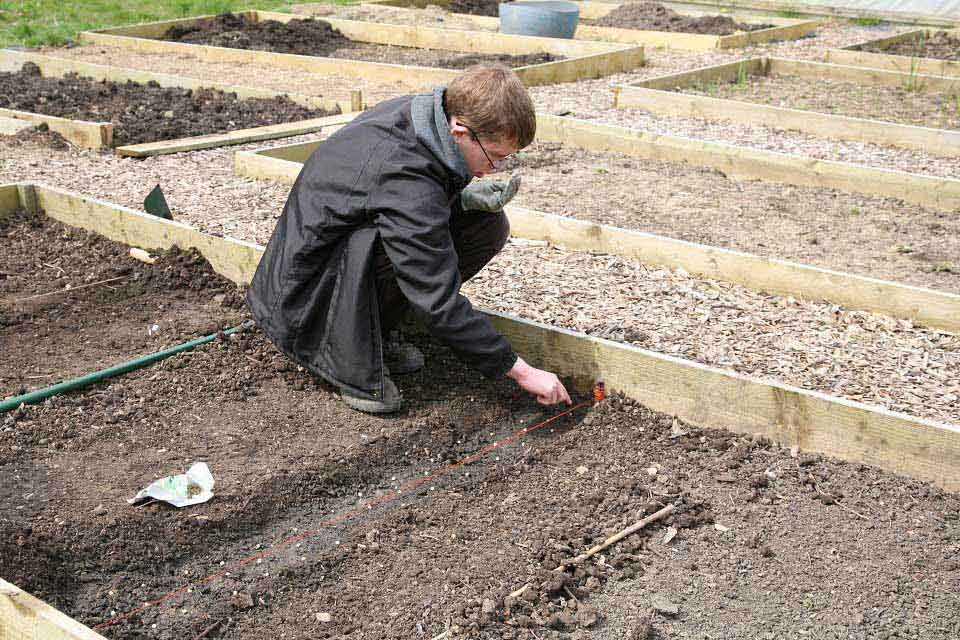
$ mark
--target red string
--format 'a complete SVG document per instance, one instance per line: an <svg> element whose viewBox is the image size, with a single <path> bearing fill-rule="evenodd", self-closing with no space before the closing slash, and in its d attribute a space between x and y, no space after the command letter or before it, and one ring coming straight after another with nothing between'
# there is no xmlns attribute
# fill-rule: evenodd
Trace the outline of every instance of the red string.
<svg viewBox="0 0 960 640"><path fill-rule="evenodd" d="M321 527L335 526L365 510L369 510L450 472L483 456L492 451L575 411L599 401L605 397L603 383L599 383L594 387L592 399L573 406L554 416L535 425L521 429L501 440L497 441L462 459L441 468L432 474L407 483L395 491L389 492L378 498L369 501L345 513L320 523ZM318 529L305 531L276 543L271 547L242 559L216 572L191 582L137 608L109 619L93 627L94 631L113 625L130 617L182 595L192 589L209 583L233 571L319 533Z"/></svg>

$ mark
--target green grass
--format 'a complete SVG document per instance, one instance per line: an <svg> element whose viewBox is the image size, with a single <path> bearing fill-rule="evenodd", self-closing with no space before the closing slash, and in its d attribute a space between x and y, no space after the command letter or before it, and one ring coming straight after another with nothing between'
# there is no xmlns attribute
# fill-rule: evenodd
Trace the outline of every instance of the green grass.
<svg viewBox="0 0 960 640"><path fill-rule="evenodd" d="M0 47L15 45L30 47L65 44L72 41L78 31L114 26L247 9L284 10L294 3L308 0L0 0Z"/></svg>
<svg viewBox="0 0 960 640"><path fill-rule="evenodd" d="M860 17L855 19L855 24L862 27L871 27L878 26L883 24L883 20L878 18Z"/></svg>

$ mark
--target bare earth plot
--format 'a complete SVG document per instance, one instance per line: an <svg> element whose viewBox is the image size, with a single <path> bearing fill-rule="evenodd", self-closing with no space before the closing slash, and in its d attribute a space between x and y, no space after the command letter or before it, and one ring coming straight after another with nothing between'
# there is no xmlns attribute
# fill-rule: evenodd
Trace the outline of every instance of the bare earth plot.
<svg viewBox="0 0 960 640"><path fill-rule="evenodd" d="M406 413L384 419L345 410L328 388L295 371L257 332L249 332L162 365L15 415L15 437L0 448L0 470L15 481L0 486L0 572L90 626L109 620L219 570L227 574L103 630L108 638L192 638L205 632L233 638L431 638L444 631L457 638L582 640L644 637L639 630L679 638L752 638L804 631L827 637L870 638L890 627L940 640L960 632L955 596L960 501L952 494L863 467L780 450L759 439L691 428L617 397L574 414L492 454L368 511L363 505L548 416L509 385L482 383L452 364L448 353L429 346L427 371L398 381L411 402ZM218 481L216 499L202 507L174 510L156 504L136 509L121 501L158 475L177 472L199 458L208 461ZM681 505L677 515L609 548L600 559L560 574L557 564L669 502ZM323 523L353 513L336 527ZM521 598L508 594L530 584ZM668 525L677 533L665 543Z"/></svg>
<svg viewBox="0 0 960 640"><path fill-rule="evenodd" d="M362 91L364 102L371 105L385 99L409 93L404 87L352 78L314 74L306 72L281 69L270 69L268 74L255 64L231 63L217 63L199 60L191 56L134 52L113 47L95 46L81 46L69 48L44 48L40 51L44 54L102 64L189 77L244 86L258 87L279 91L287 91L308 95L336 98L350 95L351 90L358 89Z"/></svg>
<svg viewBox="0 0 960 640"><path fill-rule="evenodd" d="M848 312L837 315L830 305L793 302L777 296L766 296L740 288L648 269L635 261L599 260L587 254L518 247L503 255L467 288L477 302L496 309L756 375L956 423L960 421L957 381L950 373L957 365L958 339L871 314ZM287 194L286 186L237 178L232 173L232 151L215 150L149 159L141 165L93 154L60 153L41 162L24 148L13 163L0 176L18 174L139 207L144 194L158 182L165 186L175 217L209 230L263 243L267 240ZM620 159L620 165L607 164L611 173L600 173L592 160L576 151L569 166L580 165L579 174L560 172L554 152L524 157L529 166L524 198L537 194L558 213L582 216L563 207L581 202L584 211L604 212L643 197L642 189L614 190L609 185L652 181L658 169L647 171L636 159ZM692 198L691 212L713 207L716 229L727 225L731 204L708 199L700 205L693 195L717 184L718 175L695 169L685 179L694 180L680 198ZM766 228L745 220L737 237L753 237L752 246L779 236L787 215L770 220ZM684 231L694 212L666 218L676 207L665 206L661 230ZM749 215L758 216L770 202L795 202L802 197L783 195L776 186ZM735 183L724 180L726 194L740 204L759 199L752 194L745 198ZM956 284L957 274L944 272L928 273L914 267L914 274L939 277L947 286ZM686 295L674 288L674 278L692 283ZM839 243L832 256L856 257L852 251L842 252ZM538 172L554 181L538 188ZM862 212L854 216L854 230L863 226ZM863 236L852 236L846 243L864 242ZM673 185L686 173L670 174ZM611 180L599 191L597 179ZM909 254L889 253L909 262ZM832 235L808 224L819 235ZM602 289L617 295L596 295Z"/></svg>

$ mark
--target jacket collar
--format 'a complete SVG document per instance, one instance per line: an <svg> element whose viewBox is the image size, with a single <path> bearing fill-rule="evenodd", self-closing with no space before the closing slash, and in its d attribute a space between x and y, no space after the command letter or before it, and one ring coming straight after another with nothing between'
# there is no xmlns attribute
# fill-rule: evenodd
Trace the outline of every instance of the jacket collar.
<svg viewBox="0 0 960 640"><path fill-rule="evenodd" d="M432 94L421 94L413 97L411 108L414 129L418 139L437 157L458 184L458 188L462 189L471 181L472 175L458 146L449 131L449 124L443 106L445 86L433 88Z"/></svg>

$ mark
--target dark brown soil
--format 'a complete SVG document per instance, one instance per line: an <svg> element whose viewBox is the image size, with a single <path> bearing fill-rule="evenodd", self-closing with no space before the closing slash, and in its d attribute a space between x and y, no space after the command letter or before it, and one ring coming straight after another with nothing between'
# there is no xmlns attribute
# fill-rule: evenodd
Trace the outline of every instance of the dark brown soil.
<svg viewBox="0 0 960 640"><path fill-rule="evenodd" d="M261 22L254 22L241 15L224 14L187 28L174 27L163 37L167 40L217 46L295 54L457 69L463 69L475 64L496 62L512 67L543 63L562 59L562 57L544 53L517 55L493 54L458 54L447 51L421 49L389 45L380 45L350 40L324 21L313 19L295 19L285 23L269 20Z"/></svg>
<svg viewBox="0 0 960 640"><path fill-rule="evenodd" d="M452 638L634 638L644 623L659 637L783 638L803 628L810 637L875 638L895 629L905 637L954 638L960 629L955 597L960 571L960 496L864 467L781 450L764 439L693 428L616 397L497 449L494 453L333 527L323 523L552 414L535 406L508 381L486 382L460 368L447 352L427 342L428 370L398 380L410 406L400 415L379 419L345 410L331 391L292 366L254 330L99 388L29 409L5 423L0 510L0 574L93 626L219 570L226 574L101 631L111 638L283 638L429 639L448 629ZM137 509L122 501L157 476L180 472L196 459L207 460L217 480L216 497L208 504L177 511L157 504ZM678 514L622 541L579 567L554 572L560 563L671 501L679 506ZM673 541L663 543L669 525L678 531ZM531 587L517 599L507 596L525 584Z"/></svg>
<svg viewBox="0 0 960 640"><path fill-rule="evenodd" d="M332 112L304 107L283 96L267 99L255 98L239 99L236 94L208 89L197 90L162 87L154 81L146 83L100 81L69 74L64 77L43 78L37 65L27 62L18 73L0 73L0 107L74 119L114 124L114 143L119 146L217 133L244 128L278 124L328 115Z"/></svg>
<svg viewBox="0 0 960 640"><path fill-rule="evenodd" d="M245 317L238 288L214 273L208 262L194 252L171 251L159 254L157 262L151 266L129 256L127 247L82 230L72 228L41 215L19 213L0 221L0 343L4 357L0 358L0 398L24 393L85 373L90 373L240 322Z"/></svg>
<svg viewBox="0 0 960 640"><path fill-rule="evenodd" d="M727 16L709 16L695 17L685 16L656 2L643 1L625 3L607 15L589 23L599 26L647 30L718 35L729 35L739 31L752 31L776 26L771 24L756 24L740 23Z"/></svg>
<svg viewBox="0 0 960 640"><path fill-rule="evenodd" d="M499 8L500 0L452 0L448 7L450 12L492 17L499 17Z"/></svg>
<svg viewBox="0 0 960 640"><path fill-rule="evenodd" d="M868 47L863 50L867 51L916 57L941 59L960 62L960 39L951 36L945 32L936 32L932 37L906 41L882 47Z"/></svg>

